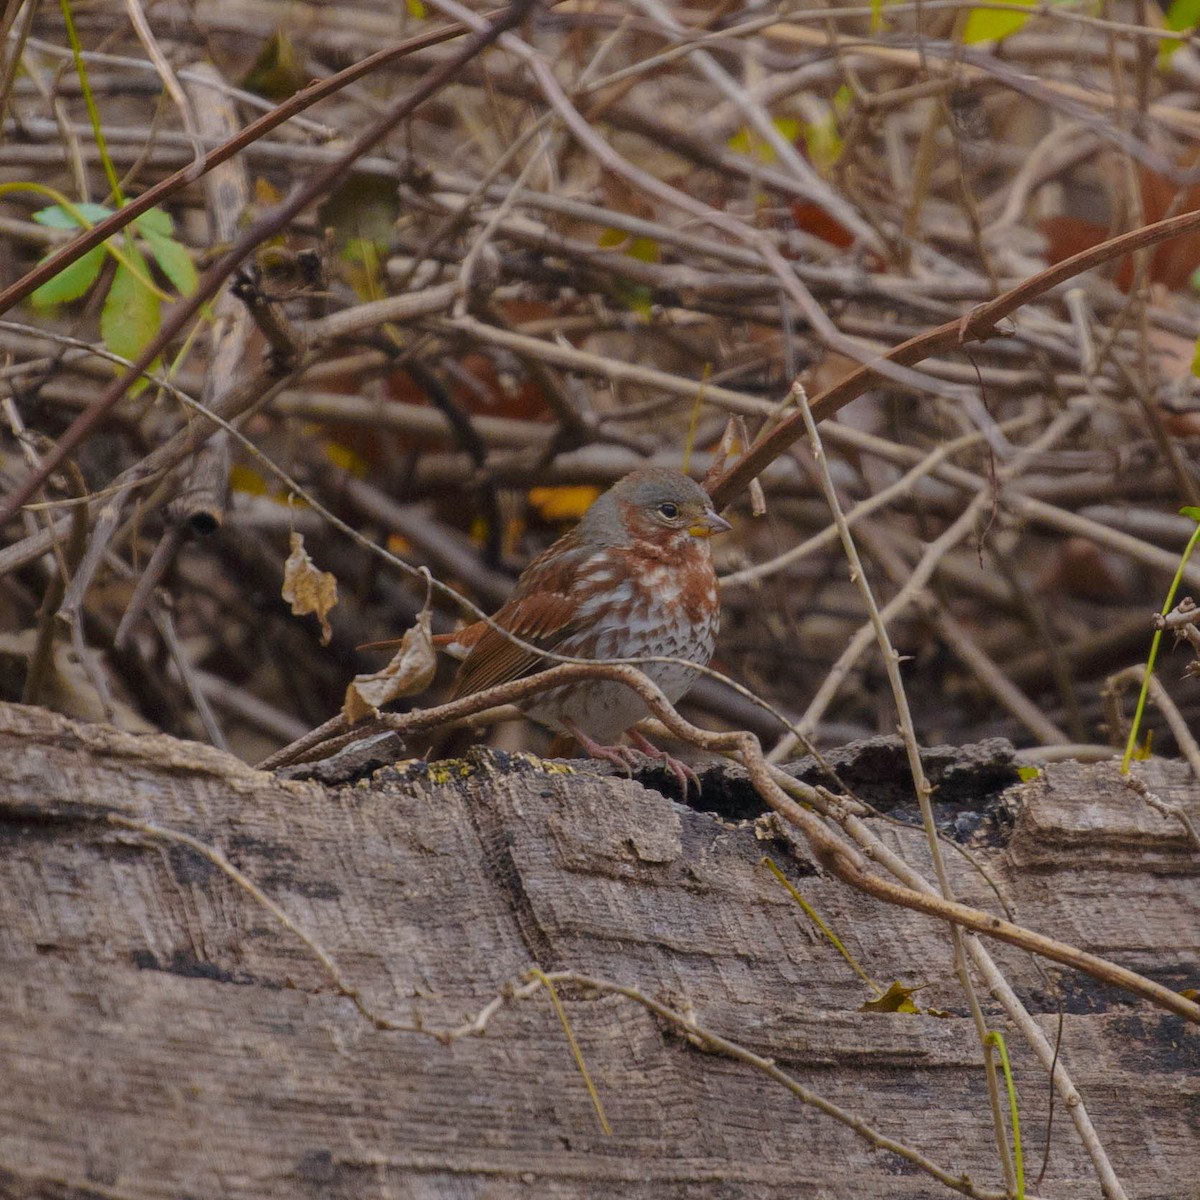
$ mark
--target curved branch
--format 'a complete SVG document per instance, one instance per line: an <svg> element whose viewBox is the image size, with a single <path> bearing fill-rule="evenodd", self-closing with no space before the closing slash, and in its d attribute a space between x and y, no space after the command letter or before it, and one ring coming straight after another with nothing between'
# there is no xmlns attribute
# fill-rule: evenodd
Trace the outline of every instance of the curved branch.
<svg viewBox="0 0 1200 1200"><path fill-rule="evenodd" d="M1001 319L1079 274L1136 251L1200 230L1200 210L1152 223L1107 240L1047 268L963 316L911 338L889 351L878 360L909 367L936 353L948 351L972 341L986 341ZM805 433L804 414L796 412L761 436L746 454L719 478L710 490L717 509L724 507L773 461ZM861 366L811 400L812 415L819 421L831 416L872 386L878 374L870 364Z"/></svg>

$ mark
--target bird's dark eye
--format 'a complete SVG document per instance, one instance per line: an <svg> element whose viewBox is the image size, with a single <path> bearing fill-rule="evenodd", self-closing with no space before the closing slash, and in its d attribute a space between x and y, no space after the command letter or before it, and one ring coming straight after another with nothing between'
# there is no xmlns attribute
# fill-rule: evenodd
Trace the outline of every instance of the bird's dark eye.
<svg viewBox="0 0 1200 1200"><path fill-rule="evenodd" d="M658 511L667 519L673 519L677 517L679 511L677 505L671 502L665 502L659 505Z"/></svg>

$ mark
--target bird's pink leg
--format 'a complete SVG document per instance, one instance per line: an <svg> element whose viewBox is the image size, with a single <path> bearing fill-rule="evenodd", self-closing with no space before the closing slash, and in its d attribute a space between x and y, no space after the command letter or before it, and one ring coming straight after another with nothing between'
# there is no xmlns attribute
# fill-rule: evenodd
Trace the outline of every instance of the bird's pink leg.
<svg viewBox="0 0 1200 1200"><path fill-rule="evenodd" d="M631 729L628 735L635 744L635 748L618 745L604 745L597 742L582 731L574 721L568 718L562 722L589 757L610 762L631 774L640 756L659 761L674 775L678 782L683 796L687 797L689 781L694 783L698 794L702 791L700 780L692 768L656 746L635 729Z"/></svg>
<svg viewBox="0 0 1200 1200"><path fill-rule="evenodd" d="M673 773L679 783L683 797L687 796L689 780L694 783L698 794L702 792L700 780L692 768L652 743L635 728L628 730L628 735L635 747L648 757L662 761L667 769Z"/></svg>
<svg viewBox="0 0 1200 1200"><path fill-rule="evenodd" d="M616 745L604 745L597 742L582 731L573 720L567 718L563 720L563 725L578 742L581 748L589 757L608 761L623 769L627 774L631 774L637 760L635 751L627 747Z"/></svg>

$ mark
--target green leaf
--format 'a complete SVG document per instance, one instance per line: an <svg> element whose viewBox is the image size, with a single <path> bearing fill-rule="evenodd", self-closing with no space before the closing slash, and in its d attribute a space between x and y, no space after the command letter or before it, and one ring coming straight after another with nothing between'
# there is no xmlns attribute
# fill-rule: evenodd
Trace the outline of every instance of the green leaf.
<svg viewBox="0 0 1200 1200"><path fill-rule="evenodd" d="M1179 511L1180 515L1183 515L1200 524L1200 507L1192 506L1184 506Z"/></svg>
<svg viewBox="0 0 1200 1200"><path fill-rule="evenodd" d="M420 20L425 19L426 15L426 11L424 3L420 0L406 0L406 8L409 16L415 19Z"/></svg>
<svg viewBox="0 0 1200 1200"><path fill-rule="evenodd" d="M377 244L368 238L351 238L346 241L341 257L344 261L376 269L378 265L379 253Z"/></svg>
<svg viewBox="0 0 1200 1200"><path fill-rule="evenodd" d="M128 359L134 359L156 334L161 324L160 303L156 294L144 285L123 265L118 266L101 314L101 334L105 344L112 352ZM132 247L126 247L136 265L145 267L140 254Z"/></svg>
<svg viewBox="0 0 1200 1200"><path fill-rule="evenodd" d="M245 89L278 102L286 99L305 86L308 81L302 58L290 36L280 28L264 44L256 60L240 85Z"/></svg>
<svg viewBox="0 0 1200 1200"><path fill-rule="evenodd" d="M381 256L385 258L394 237L396 220L402 215L396 187L386 179L356 174L348 174L318 207L318 220L322 228L333 230L334 247L341 253L348 243L355 240L368 240L375 243Z"/></svg>
<svg viewBox="0 0 1200 1200"><path fill-rule="evenodd" d="M144 235L158 234L170 237L173 233L173 223L171 218L162 208L154 207L137 217L133 223L139 232Z"/></svg>
<svg viewBox="0 0 1200 1200"><path fill-rule="evenodd" d="M104 246L97 246L63 269L32 293L31 299L35 307L44 309L77 299L88 291L99 275L105 256Z"/></svg>
<svg viewBox="0 0 1200 1200"><path fill-rule="evenodd" d="M181 295L187 296L193 293L198 283L197 272L187 249L172 237L144 229L141 232L152 255L165 275Z"/></svg>
<svg viewBox="0 0 1200 1200"><path fill-rule="evenodd" d="M619 280L613 284L613 297L628 310L641 316L647 322L651 322L653 315L653 293L649 288L641 285Z"/></svg>
<svg viewBox="0 0 1200 1200"><path fill-rule="evenodd" d="M74 214L60 205L54 205L33 213L33 219L44 226L64 230L73 230L83 227ZM112 210L100 204L82 202L73 206L76 212L85 220L94 224L107 218L112 215Z"/></svg>
<svg viewBox="0 0 1200 1200"><path fill-rule="evenodd" d="M1176 31L1190 30L1200 22L1200 0L1172 0L1164 16L1164 25L1166 29ZM1182 44L1181 38L1161 41L1158 57L1159 66L1164 67L1167 61Z"/></svg>
<svg viewBox="0 0 1200 1200"><path fill-rule="evenodd" d="M1011 0L1032 9L1028 14L1004 10L977 8L971 10L963 34L963 42L968 45L980 42L1000 40L1020 30L1028 21L1033 14L1034 0Z"/></svg>
<svg viewBox="0 0 1200 1200"><path fill-rule="evenodd" d="M1017 768L1017 773L1020 780L1025 783L1031 782L1039 777L1042 773L1040 768L1033 766L1022 766Z"/></svg>

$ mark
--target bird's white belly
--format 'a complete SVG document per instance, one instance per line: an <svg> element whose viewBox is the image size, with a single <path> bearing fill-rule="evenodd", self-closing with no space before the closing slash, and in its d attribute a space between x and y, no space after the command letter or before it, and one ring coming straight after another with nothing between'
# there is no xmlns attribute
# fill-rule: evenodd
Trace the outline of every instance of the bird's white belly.
<svg viewBox="0 0 1200 1200"><path fill-rule="evenodd" d="M597 660L639 658L649 655L686 659L688 663L708 664L714 650L720 615L714 607L711 617L698 628L691 624L678 604L666 606L676 611L667 619L654 622L636 612L620 625L600 619L600 625L559 648L564 655L586 656ZM642 697L626 686L612 681L593 680L558 688L535 697L523 707L530 717L559 732L569 732L565 723L568 719L600 744L611 744L631 726L649 714ZM671 704L679 700L693 684L699 672L693 667L679 662L648 662L638 665L640 670L660 688Z"/></svg>

